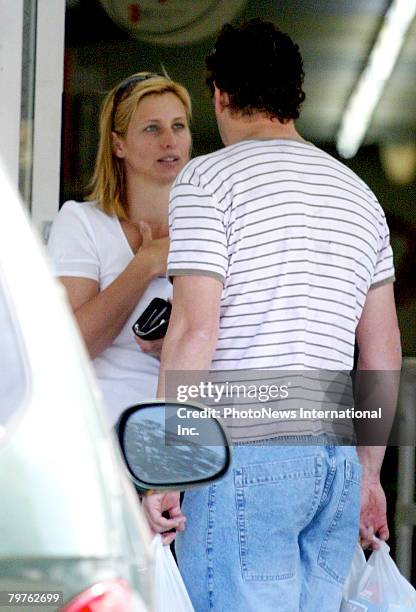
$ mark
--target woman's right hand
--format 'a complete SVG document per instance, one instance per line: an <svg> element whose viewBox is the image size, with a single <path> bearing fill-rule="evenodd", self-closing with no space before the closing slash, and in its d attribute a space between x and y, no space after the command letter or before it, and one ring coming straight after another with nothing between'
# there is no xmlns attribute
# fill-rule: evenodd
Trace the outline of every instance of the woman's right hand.
<svg viewBox="0 0 416 612"><path fill-rule="evenodd" d="M154 271L154 276L166 275L167 264L167 260L169 249L169 238L167 237L153 240L151 227L145 222L140 222L140 230L142 237L142 243L136 255L138 255L146 253L152 263L152 268Z"/></svg>

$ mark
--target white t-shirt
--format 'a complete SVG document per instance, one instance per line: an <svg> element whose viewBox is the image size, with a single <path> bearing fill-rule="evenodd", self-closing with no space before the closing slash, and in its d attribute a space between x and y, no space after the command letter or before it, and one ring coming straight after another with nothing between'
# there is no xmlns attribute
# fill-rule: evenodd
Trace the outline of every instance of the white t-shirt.
<svg viewBox="0 0 416 612"><path fill-rule="evenodd" d="M321 407L321 399L331 408L337 394L327 395L321 390L335 388L342 401L343 388L335 385L332 372L347 373L352 369L356 329L368 290L395 279L388 229L383 211L369 187L346 166L315 146L296 140L247 140L192 160L179 174L171 191L169 210L170 231L169 276L206 275L219 279L224 285L221 300L219 336L211 367L223 381L260 380L271 369L286 382L284 370L320 371L316 393L307 395L308 407ZM272 437L274 419L251 420L240 438L259 440ZM280 420L288 434L297 433L296 423L283 415ZM283 407L298 408L300 399L292 391ZM311 433L327 432L318 422L311 425ZM340 433L349 435L349 423Z"/></svg>
<svg viewBox="0 0 416 612"><path fill-rule="evenodd" d="M383 211L369 187L343 164L313 145L291 140L243 141L216 152L191 160L179 175L171 191L170 204L170 250L168 260L168 276L198 274L216 277L224 283L221 305L219 338L212 365L214 369L257 368L294 368L351 369L353 364L355 330L369 289L395 279L388 229Z"/></svg>
<svg viewBox="0 0 416 612"><path fill-rule="evenodd" d="M98 282L100 290L105 289L117 278L134 257L119 220L116 216L107 215L92 203L69 201L64 204L53 223L48 244L48 248L57 276L67 276L89 278ZM105 351L92 361L106 405L111 424L113 424L124 409L143 400L155 398L159 366L159 361L156 357L143 353L135 341L132 326L137 319L154 297L166 298L171 296L171 285L163 276L152 280L119 334Z"/></svg>

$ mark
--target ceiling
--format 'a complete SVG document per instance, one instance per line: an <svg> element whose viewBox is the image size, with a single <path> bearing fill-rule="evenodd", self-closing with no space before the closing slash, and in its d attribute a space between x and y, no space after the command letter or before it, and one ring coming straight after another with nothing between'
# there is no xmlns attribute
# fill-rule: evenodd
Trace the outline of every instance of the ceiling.
<svg viewBox="0 0 416 612"><path fill-rule="evenodd" d="M299 44L304 58L306 99L298 126L304 136L318 143L333 144L347 100L363 68L389 2L385 0L248 0L242 14L243 18L260 17L272 20ZM204 81L204 58L212 47L215 36L190 45L169 47L155 46L139 41L115 24L106 14L98 0L73 0L68 4L66 30L66 44L72 55L72 72L67 86L71 91L88 95L94 91L107 89L131 72L143 69L160 70L161 62L172 77L185 84L191 91L195 114L193 130L196 136L197 149L202 149L209 143L219 143L210 100ZM416 21L410 30L396 66L377 108L366 136L366 143L415 142L416 133Z"/></svg>

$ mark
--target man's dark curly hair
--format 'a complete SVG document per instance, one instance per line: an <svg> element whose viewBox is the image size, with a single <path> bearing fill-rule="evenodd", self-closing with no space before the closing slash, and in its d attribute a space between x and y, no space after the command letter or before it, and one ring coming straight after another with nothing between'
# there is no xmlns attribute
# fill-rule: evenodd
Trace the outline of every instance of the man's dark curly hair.
<svg viewBox="0 0 416 612"><path fill-rule="evenodd" d="M207 82L213 94L215 84L218 89L230 95L230 110L248 115L260 112L272 117L276 117L283 123L299 117L300 106L306 97L302 89L304 76L302 59L299 48L288 35L282 32L272 23L254 19L238 27L227 24L223 26L213 50L206 60L208 72Z"/></svg>

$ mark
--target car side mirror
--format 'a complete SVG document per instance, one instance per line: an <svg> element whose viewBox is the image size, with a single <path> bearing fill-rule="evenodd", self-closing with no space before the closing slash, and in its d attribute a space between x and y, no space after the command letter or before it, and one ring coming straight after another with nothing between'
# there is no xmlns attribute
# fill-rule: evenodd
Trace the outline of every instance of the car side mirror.
<svg viewBox="0 0 416 612"><path fill-rule="evenodd" d="M182 403L157 401L140 404L128 409L121 415L117 428L122 453L130 475L136 486L145 489L171 489L182 490L212 481L225 475L230 463L230 447L223 428L220 423L201 407Z"/></svg>

